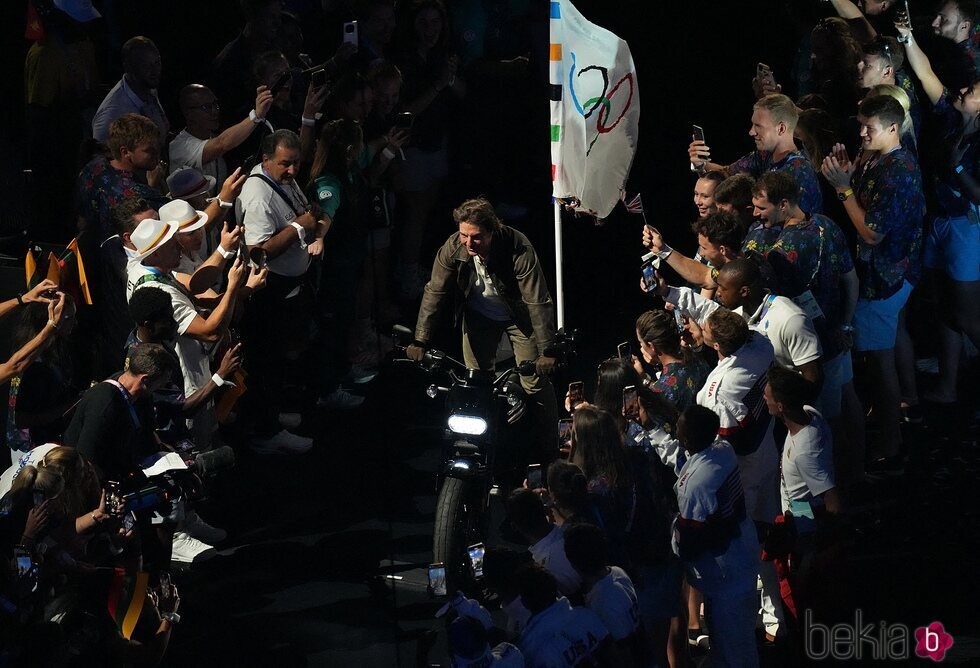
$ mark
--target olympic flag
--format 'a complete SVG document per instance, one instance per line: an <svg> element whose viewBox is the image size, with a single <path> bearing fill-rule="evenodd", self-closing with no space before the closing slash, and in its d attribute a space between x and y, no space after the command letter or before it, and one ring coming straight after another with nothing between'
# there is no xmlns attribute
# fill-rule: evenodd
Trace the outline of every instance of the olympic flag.
<svg viewBox="0 0 980 668"><path fill-rule="evenodd" d="M564 299L562 261L561 207L557 200L577 200L577 209L604 219L620 200L636 149L640 109L639 92L633 61L627 43L611 32L587 21L568 0L550 1L550 33L551 145L555 227L557 325L564 329Z"/></svg>
<svg viewBox="0 0 980 668"><path fill-rule="evenodd" d="M637 143L640 102L635 68L627 43L611 32L587 21L568 0L551 1L550 42L551 124L553 193L556 198L579 200L579 209L602 218L607 217L620 199L633 159Z"/></svg>

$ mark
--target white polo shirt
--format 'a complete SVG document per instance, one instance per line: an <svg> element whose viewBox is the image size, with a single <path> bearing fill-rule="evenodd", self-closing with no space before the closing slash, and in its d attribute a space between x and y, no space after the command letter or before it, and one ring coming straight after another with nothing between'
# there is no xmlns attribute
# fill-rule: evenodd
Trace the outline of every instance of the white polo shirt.
<svg viewBox="0 0 980 668"><path fill-rule="evenodd" d="M263 243L280 231L288 227L290 222L294 220L308 208L308 201L299 186L293 181L287 184L278 184L281 190L291 202L291 207L268 183L257 177L246 178L241 193L236 202L236 212L237 220L244 224L246 244L250 246ZM294 240L281 255L268 260L267 266L272 273L291 277L302 276L307 270L312 260L307 249L301 247L298 240ZM249 174L263 174L263 166L258 163ZM314 239L307 238L307 244Z"/></svg>
<svg viewBox="0 0 980 668"><path fill-rule="evenodd" d="M635 588L629 576L619 567L612 566L608 575L597 582L585 596L586 605L598 616L610 633L612 639L618 641L626 638L639 629L640 621Z"/></svg>
<svg viewBox="0 0 980 668"><path fill-rule="evenodd" d="M587 608L572 608L568 600L562 597L549 607L532 616L518 643L525 660L525 665L534 668L563 668L579 665L593 656L604 639L609 636L609 632L595 613Z"/></svg>

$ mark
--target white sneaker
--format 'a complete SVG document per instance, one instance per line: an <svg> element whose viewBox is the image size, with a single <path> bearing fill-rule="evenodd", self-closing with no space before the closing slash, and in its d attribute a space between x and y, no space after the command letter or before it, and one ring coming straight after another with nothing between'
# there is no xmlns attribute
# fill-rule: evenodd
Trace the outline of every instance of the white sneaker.
<svg viewBox="0 0 980 668"><path fill-rule="evenodd" d="M279 413L278 418L279 424L285 429L293 429L299 427L302 421L302 414L289 412L287 413Z"/></svg>
<svg viewBox="0 0 980 668"><path fill-rule="evenodd" d="M313 442L311 438L302 437L291 433L284 429L272 436L264 439L252 439L251 446L254 451L259 454L299 454L307 452L312 448Z"/></svg>
<svg viewBox="0 0 980 668"><path fill-rule="evenodd" d="M199 563L212 558L218 554L214 547L197 539L182 531L179 531L174 534L173 538L171 558L172 561L183 563Z"/></svg>
<svg viewBox="0 0 980 668"><path fill-rule="evenodd" d="M344 410L349 410L357 408L364 402L365 398L360 396L354 395L341 388L337 388L333 393L319 398L317 404L320 408L330 408Z"/></svg>
<svg viewBox="0 0 980 668"><path fill-rule="evenodd" d="M185 514L183 522L181 526L182 531L197 539L213 545L219 543L227 538L227 531L210 525L201 518L194 509L189 509Z"/></svg>

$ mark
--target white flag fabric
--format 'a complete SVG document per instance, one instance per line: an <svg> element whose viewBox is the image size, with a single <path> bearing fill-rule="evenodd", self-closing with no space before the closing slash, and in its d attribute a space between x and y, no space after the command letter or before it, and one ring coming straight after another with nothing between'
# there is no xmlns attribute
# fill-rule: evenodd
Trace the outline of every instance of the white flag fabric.
<svg viewBox="0 0 980 668"><path fill-rule="evenodd" d="M640 100L634 64L627 43L613 33L587 21L568 0L551 1L550 42L551 126L553 193L556 198L580 200L580 209L604 219L619 201L633 160L638 139Z"/></svg>

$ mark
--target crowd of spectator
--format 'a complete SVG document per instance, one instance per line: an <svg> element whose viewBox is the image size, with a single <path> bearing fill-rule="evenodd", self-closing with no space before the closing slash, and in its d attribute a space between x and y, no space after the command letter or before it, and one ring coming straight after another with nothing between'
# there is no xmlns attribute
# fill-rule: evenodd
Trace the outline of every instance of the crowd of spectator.
<svg viewBox="0 0 980 668"><path fill-rule="evenodd" d="M849 504L883 481L904 475L909 453L902 432L923 419L923 404L955 404L962 360L976 354L980 281L980 196L976 147L980 145L976 3L959 0L940 2L931 24L899 3L833 0L800 47L798 66L786 64L786 92L770 67L761 63L751 85L756 98L747 125L756 150L730 163L715 158L704 136L734 129L695 127L688 154L694 185L696 253L682 253L694 240L672 237L673 249L659 229L646 224L641 240L650 260L639 287L654 300L616 356L601 363L591 404L571 385L564 404L573 426L540 484L527 482L506 497L507 524L528 547L526 556L499 545L486 548L483 585L507 616L498 628L474 599L456 594L449 638L457 665L525 665L685 666L707 649L711 665L754 666L763 645L782 646L787 666L803 660L803 612L826 613L832 575L853 529ZM938 356L935 383L920 394L907 313L920 313L935 308L931 341L915 341L922 357Z"/></svg>
<svg viewBox="0 0 980 668"><path fill-rule="evenodd" d="M440 204L441 187L464 166L475 179L508 188L521 171L493 158L502 144L480 92L530 80L525 29L530 10L471 2L448 8L439 0L366 0L315 11L327 29L304 33L311 16L291 14L281 0L241 0L241 32L198 71L184 73L175 99L160 99L161 76L168 60L151 38L127 38L119 54L123 75L102 97L88 28L102 17L86 0L31 0L42 32L26 57L28 145L33 156L79 147L80 163L37 160L36 176L50 189L36 214L45 221L75 219L93 305L80 304L69 288L45 279L0 304L0 318L16 320L12 357L0 366L0 382L10 382L6 435L13 465L0 477L0 544L11 566L0 573L0 652L7 663L156 665L181 617L172 561L192 565L215 556L226 531L208 524L193 507L242 446L260 456L298 456L314 441L298 433L309 411L356 409L392 344L380 329L409 314L458 276L438 261L430 275L425 240ZM509 532L527 553L490 545L483 562L482 584L507 618L500 629L480 602L455 594L446 620L453 665L687 666L690 652L708 649L716 665L757 666L759 644L794 641L804 609L818 608L847 520L848 493L868 476L902 476L907 453L902 426L922 419L922 402L956 403L961 360L980 342L980 8L971 0L941 1L931 24L889 0L833 0L802 44L784 88L762 64L751 84L757 100L726 132L748 122L756 150L727 164L697 135L687 151L694 182L692 237L672 239L646 225L641 242L655 268L640 288L652 298L618 355L600 364L593 402L569 392L564 407L572 415L569 440L555 451L540 485L526 485L505 496ZM504 333L523 342L542 377L555 369L544 344L554 334L546 286L532 248L485 200L470 200L456 211L460 232L444 246L475 265L483 326L479 365ZM939 380L920 395L907 315L913 305L932 305ZM528 327L513 326L510 302L518 301L478 245L513 248ZM538 404L551 402L551 385L542 378L522 381ZM226 443L226 433L247 434L246 444ZM534 406L539 422L557 406Z"/></svg>

